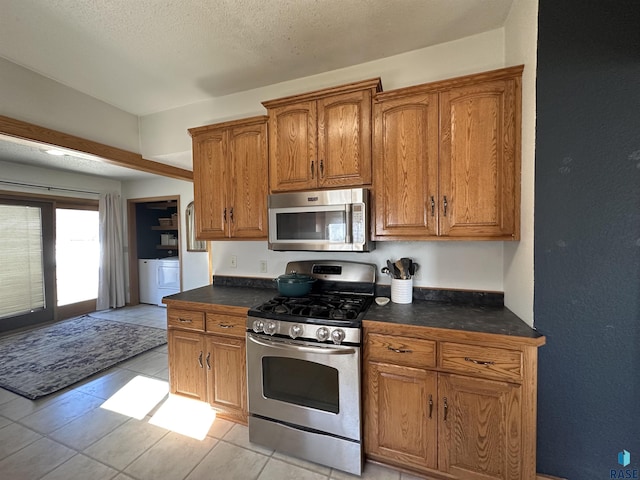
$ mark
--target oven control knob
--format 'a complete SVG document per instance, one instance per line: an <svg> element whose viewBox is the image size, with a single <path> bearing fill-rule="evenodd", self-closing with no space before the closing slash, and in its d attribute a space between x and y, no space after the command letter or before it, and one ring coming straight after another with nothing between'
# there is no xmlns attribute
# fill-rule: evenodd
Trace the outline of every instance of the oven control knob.
<svg viewBox="0 0 640 480"><path fill-rule="evenodd" d="M264 333L271 335L273 335L276 331L277 326L275 322L271 321L268 321L264 326Z"/></svg>
<svg viewBox="0 0 640 480"><path fill-rule="evenodd" d="M320 341L326 341L329 337L329 330L325 327L321 327L317 329L316 334L316 338Z"/></svg>
<svg viewBox="0 0 640 480"><path fill-rule="evenodd" d="M338 328L338 329L333 330L331 333L331 338L334 344L340 345L343 340L344 340L345 336L345 334L343 330Z"/></svg>
<svg viewBox="0 0 640 480"><path fill-rule="evenodd" d="M252 326L254 332L258 333L263 331L264 327L264 322L261 320L254 320Z"/></svg>
<svg viewBox="0 0 640 480"><path fill-rule="evenodd" d="M291 326L290 331L290 335L292 339L294 339L302 335L303 331L302 327L301 326L296 324L296 325Z"/></svg>

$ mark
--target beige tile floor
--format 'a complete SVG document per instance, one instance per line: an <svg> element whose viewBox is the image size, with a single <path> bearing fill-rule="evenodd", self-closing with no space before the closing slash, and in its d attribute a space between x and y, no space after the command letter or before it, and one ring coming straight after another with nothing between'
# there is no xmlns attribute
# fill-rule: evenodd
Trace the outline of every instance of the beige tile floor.
<svg viewBox="0 0 640 480"><path fill-rule="evenodd" d="M102 405L134 378L153 379L166 390L168 379L167 349L165 344L58 393L33 401L0 388L0 478L16 480L225 480L318 480L359 478L330 468L293 458L249 442L247 427L216 418L203 440L197 440L151 423L154 415L170 398L164 392L157 403L140 419L106 409ZM106 319L166 328L166 310L160 307L140 305L91 314ZM419 478L367 462L362 478L376 480L413 480Z"/></svg>

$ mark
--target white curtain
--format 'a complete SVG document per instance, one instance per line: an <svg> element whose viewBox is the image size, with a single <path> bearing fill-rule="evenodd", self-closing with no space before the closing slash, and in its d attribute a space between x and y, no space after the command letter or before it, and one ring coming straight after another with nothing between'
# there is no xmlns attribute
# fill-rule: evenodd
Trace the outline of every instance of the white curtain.
<svg viewBox="0 0 640 480"><path fill-rule="evenodd" d="M97 303L97 310L104 310L110 308L121 307L125 305L125 288L123 242L122 208L120 195L116 193L100 194L99 203L99 221L100 255L99 283Z"/></svg>

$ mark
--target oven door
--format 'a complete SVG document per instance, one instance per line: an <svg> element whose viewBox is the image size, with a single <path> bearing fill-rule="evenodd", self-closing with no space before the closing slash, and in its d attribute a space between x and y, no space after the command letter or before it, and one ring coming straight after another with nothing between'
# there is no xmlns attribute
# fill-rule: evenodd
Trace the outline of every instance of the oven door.
<svg viewBox="0 0 640 480"><path fill-rule="evenodd" d="M323 344L267 337L247 332L247 361L249 413L358 441L361 437L360 416L360 347L354 346Z"/></svg>

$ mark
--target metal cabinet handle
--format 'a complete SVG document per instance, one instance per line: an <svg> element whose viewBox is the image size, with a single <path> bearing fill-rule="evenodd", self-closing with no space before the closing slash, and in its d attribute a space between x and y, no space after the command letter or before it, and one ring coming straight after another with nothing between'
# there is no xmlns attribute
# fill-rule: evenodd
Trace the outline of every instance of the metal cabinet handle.
<svg viewBox="0 0 640 480"><path fill-rule="evenodd" d="M233 224L234 220L233 206L230 210L230 220Z"/></svg>
<svg viewBox="0 0 640 480"><path fill-rule="evenodd" d="M225 207L223 211L223 220L226 224L227 220L227 208Z"/></svg>
<svg viewBox="0 0 640 480"><path fill-rule="evenodd" d="M435 203L434 196L432 196L430 197L431 209L431 216L433 217L435 214Z"/></svg>
<svg viewBox="0 0 640 480"><path fill-rule="evenodd" d="M211 370L210 360L211 354L211 352L208 352L206 359L206 363L208 371L209 370Z"/></svg>
<svg viewBox="0 0 640 480"><path fill-rule="evenodd" d="M320 160L319 169L320 167L320 176L323 177L324 177L324 173L323 160Z"/></svg>
<svg viewBox="0 0 640 480"><path fill-rule="evenodd" d="M198 360L200 368L203 368L203 351L201 351L199 355Z"/></svg>
<svg viewBox="0 0 640 480"><path fill-rule="evenodd" d="M409 349L399 349L388 346L387 349L396 353L412 353L413 351Z"/></svg>
<svg viewBox="0 0 640 480"><path fill-rule="evenodd" d="M486 366L495 365L495 362L493 361L486 361L476 360L469 357L465 357L464 359L465 361L473 363L477 365L481 365Z"/></svg>
<svg viewBox="0 0 640 480"><path fill-rule="evenodd" d="M445 195L443 198L443 213L446 218L447 213L447 209L448 205L447 197Z"/></svg>
<svg viewBox="0 0 640 480"><path fill-rule="evenodd" d="M448 412L448 402L447 397L444 397L443 402L444 400L444 416L443 420L445 421L447 420Z"/></svg>
<svg viewBox="0 0 640 480"><path fill-rule="evenodd" d="M314 179L315 177L315 165L313 160L312 159L310 167L311 173L311 178Z"/></svg>
<svg viewBox="0 0 640 480"><path fill-rule="evenodd" d="M232 325L219 323L218 326L218 327L223 328L234 328L235 325L231 324Z"/></svg>
<svg viewBox="0 0 640 480"><path fill-rule="evenodd" d="M192 319L178 318L178 321L182 323L192 323Z"/></svg>
<svg viewBox="0 0 640 480"><path fill-rule="evenodd" d="M429 407L429 417L427 418L431 419L432 418L433 406L433 399L431 393L429 396L429 403L428 401Z"/></svg>

